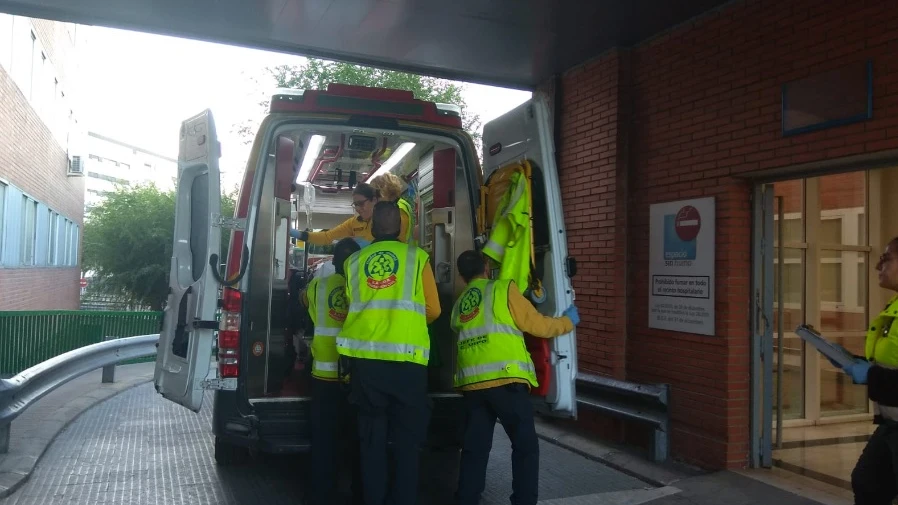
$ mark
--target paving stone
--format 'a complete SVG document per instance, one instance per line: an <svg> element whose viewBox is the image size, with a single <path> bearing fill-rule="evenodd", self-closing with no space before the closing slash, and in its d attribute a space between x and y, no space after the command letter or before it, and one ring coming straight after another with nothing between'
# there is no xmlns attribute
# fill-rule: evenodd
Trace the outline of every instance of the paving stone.
<svg viewBox="0 0 898 505"><path fill-rule="evenodd" d="M111 503L140 505L162 503L174 505L263 503L272 505L300 503L309 458L299 455L261 455L246 466L225 468L219 467L214 463L211 427L211 394L207 399L206 407L197 415L156 395L151 384L142 384L93 407L62 431L38 464L30 481L0 505L34 505ZM549 500L610 493L623 497L628 491L639 493L651 485L556 445L541 441L540 498ZM450 504L457 480L457 458L445 455L424 456L420 503L431 505ZM511 491L511 448L501 427L497 427L488 469L488 483L481 505L506 505Z"/></svg>

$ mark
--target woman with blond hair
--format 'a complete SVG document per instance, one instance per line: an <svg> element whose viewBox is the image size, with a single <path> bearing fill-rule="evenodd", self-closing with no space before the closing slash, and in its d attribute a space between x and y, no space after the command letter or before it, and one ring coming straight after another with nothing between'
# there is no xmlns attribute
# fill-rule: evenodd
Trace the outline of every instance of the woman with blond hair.
<svg viewBox="0 0 898 505"><path fill-rule="evenodd" d="M395 202L400 209L401 225L400 240L405 243L414 244L413 237L414 226L413 225L413 210L410 204L400 197L405 186L402 179L395 175L388 172L373 179L370 184L376 190L378 197L378 201L382 201Z"/></svg>

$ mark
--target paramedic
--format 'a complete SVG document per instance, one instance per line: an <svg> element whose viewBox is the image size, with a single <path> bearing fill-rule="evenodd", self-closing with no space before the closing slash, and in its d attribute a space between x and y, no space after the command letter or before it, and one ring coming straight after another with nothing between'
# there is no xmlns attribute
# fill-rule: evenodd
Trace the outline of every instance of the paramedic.
<svg viewBox="0 0 898 505"><path fill-rule="evenodd" d="M402 226L403 231L400 234L400 239L406 243L414 244L413 238L415 230L414 224L413 215L413 210L411 204L401 197L403 189L403 182L401 178L391 173L387 172L379 176L372 180L371 185L377 192L379 201L395 202L398 205L401 212Z"/></svg>
<svg viewBox="0 0 898 505"><path fill-rule="evenodd" d="M349 218L334 228L326 232L320 232L302 231L291 229L290 234L293 238L316 245L329 245L342 238L353 237L363 239L365 246L374 239L371 229L371 221L374 205L380 200L377 190L367 183L359 183L353 190L351 204L358 216ZM403 219L400 240L404 236L409 222Z"/></svg>
<svg viewBox="0 0 898 505"><path fill-rule="evenodd" d="M457 260L458 273L468 285L453 307L451 323L458 336L458 366L455 378L455 387L459 388L464 396L466 422L457 494L458 505L477 505L485 488L485 479L496 419L500 421L512 444L512 505L536 505L538 492L539 448L529 390L538 385L534 365L523 340L523 332L541 338L552 338L572 331L579 322L578 310L573 304L559 317L542 316L522 295L513 280L488 280L488 265L481 253L471 250L461 254Z"/></svg>
<svg viewBox="0 0 898 505"><path fill-rule="evenodd" d="M418 480L418 448L425 438L430 416L430 401L427 395L427 367L430 350L428 327L441 313L435 280L427 253L420 249L400 242L400 211L395 203L381 202L374 207L372 226L375 242L352 255L346 260L348 314L337 340L337 348L351 375L350 401L357 406L365 504L384 505L390 487L389 503L397 505L415 504ZM387 440L392 442L392 472L388 471ZM388 486L388 473L393 473L394 485Z"/></svg>
<svg viewBox="0 0 898 505"><path fill-rule="evenodd" d="M334 503L337 475L337 457L340 447L338 432L351 433L356 432L355 415L347 402L347 391L342 387L338 373L338 355L336 347L336 336L343 324L348 310L345 294L344 260L361 248L353 239L346 238L339 241L334 248L334 260L335 274L324 276L322 269L309 284L302 297L303 304L307 307L315 329L311 347L312 354L311 455L312 460L311 503L315 505ZM354 436L350 446L354 500L361 503L360 474L357 443Z"/></svg>
<svg viewBox="0 0 898 505"><path fill-rule="evenodd" d="M874 402L874 423L879 425L869 439L852 473L851 481L856 505L890 505L898 494L898 369L898 324L892 324L898 315L898 295L894 295L886 307L871 323L866 336L864 359L859 357L855 363L844 368L856 384L867 384L869 399ZM876 265L880 287L898 292L898 237L892 239Z"/></svg>

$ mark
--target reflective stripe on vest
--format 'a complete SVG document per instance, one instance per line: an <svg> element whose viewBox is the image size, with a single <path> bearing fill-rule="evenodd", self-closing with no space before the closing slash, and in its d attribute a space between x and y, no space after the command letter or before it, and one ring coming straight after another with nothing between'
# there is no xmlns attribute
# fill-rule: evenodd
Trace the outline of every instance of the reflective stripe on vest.
<svg viewBox="0 0 898 505"><path fill-rule="evenodd" d="M501 262L501 260L504 256L505 252L505 247L499 243L489 239L484 247L484 251L490 253L488 256Z"/></svg>
<svg viewBox="0 0 898 505"><path fill-rule="evenodd" d="M313 371L317 370L329 372L334 372L334 373L338 372L338 362L335 361L331 362L316 361L315 360L313 364Z"/></svg>
<svg viewBox="0 0 898 505"><path fill-rule="evenodd" d="M509 325L490 323L485 324L474 328L470 328L463 330L459 333L458 341L461 342L479 336L486 335L490 333L508 333L522 336L522 334L516 327ZM486 299L485 306L491 301L491 294L488 294Z"/></svg>
<svg viewBox="0 0 898 505"><path fill-rule="evenodd" d="M526 380L534 387L538 386L535 369L523 338L523 332L515 325L508 307L508 290L511 282L507 280L492 281L478 279L471 282L454 306L451 318L453 327L458 333L458 368L455 375L455 386L459 387L479 382L500 379L518 378Z"/></svg>
<svg viewBox="0 0 898 505"><path fill-rule="evenodd" d="M427 254L422 250L397 241L376 242L350 256L345 264L348 277L349 314L337 339L338 353L352 357L414 363L427 365L430 355L430 342L426 318L426 303L423 290L422 273L427 264Z"/></svg>
<svg viewBox="0 0 898 505"><path fill-rule="evenodd" d="M365 302L350 302L350 312L359 312L366 309L402 310L414 312L424 315L426 314L426 305L408 300L374 300Z"/></svg>
<svg viewBox="0 0 898 505"><path fill-rule="evenodd" d="M513 373L516 369L531 374L535 374L535 370L534 365L530 362L510 361L512 362L501 362L478 365L460 368L458 371L458 380L463 381L467 378L500 372Z"/></svg>
<svg viewBox="0 0 898 505"><path fill-rule="evenodd" d="M309 295L310 314L313 318L315 326L311 348L313 359L311 372L314 377L325 379L338 379L337 360L338 356L336 340L345 319L348 306L345 296L345 278L337 273L326 277L314 278L309 287Z"/></svg>

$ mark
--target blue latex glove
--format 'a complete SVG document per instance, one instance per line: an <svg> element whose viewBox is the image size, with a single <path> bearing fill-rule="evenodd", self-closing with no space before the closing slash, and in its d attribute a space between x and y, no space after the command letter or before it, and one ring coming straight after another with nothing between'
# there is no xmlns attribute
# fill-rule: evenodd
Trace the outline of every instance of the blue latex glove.
<svg viewBox="0 0 898 505"><path fill-rule="evenodd" d="M302 231L294 229L291 228L289 233L291 237L300 240L304 242L308 240L308 232L306 231Z"/></svg>
<svg viewBox="0 0 898 505"><path fill-rule="evenodd" d="M370 244L370 241L364 239L360 237L354 237L353 240L362 248L363 248Z"/></svg>
<svg viewBox="0 0 898 505"><path fill-rule="evenodd" d="M853 382L856 384L866 384L869 370L872 366L871 362L864 360L857 360L855 363L845 368L845 372L852 377Z"/></svg>
<svg viewBox="0 0 898 505"><path fill-rule="evenodd" d="M563 315L569 318L572 322L574 326L578 325L580 321L579 313L575 305L572 305L563 312Z"/></svg>

